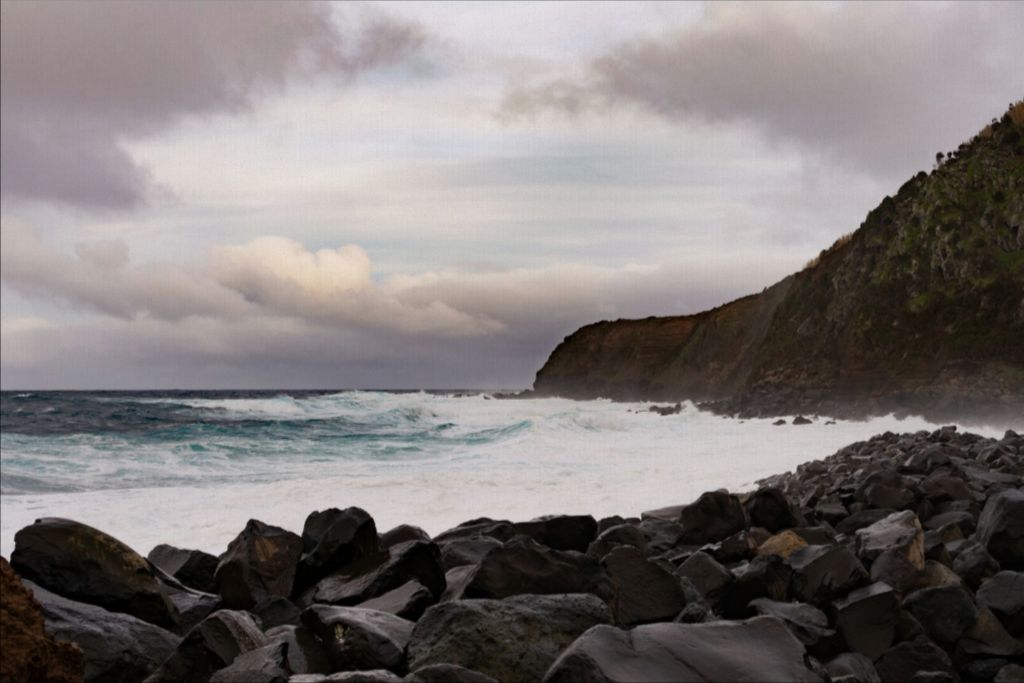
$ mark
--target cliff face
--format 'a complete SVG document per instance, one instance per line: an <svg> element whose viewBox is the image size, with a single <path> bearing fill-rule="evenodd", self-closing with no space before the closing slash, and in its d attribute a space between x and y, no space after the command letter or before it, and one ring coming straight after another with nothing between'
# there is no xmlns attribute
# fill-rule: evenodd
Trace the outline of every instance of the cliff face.
<svg viewBox="0 0 1024 683"><path fill-rule="evenodd" d="M695 315L601 322L581 328L562 342L536 376L535 393L581 398L718 400L721 408L750 415L802 411L866 413L893 410L956 414L966 411L1000 413L1024 409L1024 104L1016 104L1003 118L963 145L930 174L919 173L869 214L860 228L825 251L806 268L762 292Z"/></svg>

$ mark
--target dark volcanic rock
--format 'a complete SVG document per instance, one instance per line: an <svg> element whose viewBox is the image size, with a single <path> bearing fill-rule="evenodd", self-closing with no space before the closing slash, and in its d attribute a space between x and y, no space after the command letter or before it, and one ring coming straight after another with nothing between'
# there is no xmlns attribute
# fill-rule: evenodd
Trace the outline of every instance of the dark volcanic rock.
<svg viewBox="0 0 1024 683"><path fill-rule="evenodd" d="M465 522L434 537L434 542L441 545L453 540L478 536L487 536L504 543L514 537L517 533L512 523L504 520L493 520L489 518L479 518Z"/></svg>
<svg viewBox="0 0 1024 683"><path fill-rule="evenodd" d="M442 563L446 571L459 566L478 564L488 552L497 547L501 546L502 542L488 536L476 536L467 538L459 538L446 542L440 546Z"/></svg>
<svg viewBox="0 0 1024 683"><path fill-rule="evenodd" d="M289 597L292 592L296 568L302 548L302 540L298 535L280 528L255 520L249 520L244 530L230 543L226 552L222 555L216 571L217 588L227 607L234 609L248 609L267 597L274 596Z"/></svg>
<svg viewBox="0 0 1024 683"><path fill-rule="evenodd" d="M750 602L758 598L766 598L777 601L788 600L792 570L781 557L773 555L765 555L757 557L738 573L733 581L723 589L719 601L719 605L723 616L731 619L740 618L751 615L753 610L749 607Z"/></svg>
<svg viewBox="0 0 1024 683"><path fill-rule="evenodd" d="M615 623L629 625L672 619L687 604L678 578L656 564L647 560L640 550L631 546L620 546L607 554L601 562L610 576L615 588L615 598L612 604Z"/></svg>
<svg viewBox="0 0 1024 683"><path fill-rule="evenodd" d="M6 560L0 556L0 631L2 643L2 654L0 658L0 680L13 682L78 683L83 680L84 659L82 651L76 645L56 640L44 630L44 619L39 605L29 590L21 582Z"/></svg>
<svg viewBox="0 0 1024 683"><path fill-rule="evenodd" d="M210 683L287 683L290 675L287 665L287 646L283 643L274 643L244 653L235 658L230 665L215 672L210 678Z"/></svg>
<svg viewBox="0 0 1024 683"><path fill-rule="evenodd" d="M707 624L651 624L626 631L606 626L599 626L589 630L560 655L544 678L545 683L564 683L582 681L598 681L610 683L639 681L820 681L819 677L805 666L803 647L778 619L770 617L758 617L739 623L718 622Z"/></svg>
<svg viewBox="0 0 1024 683"><path fill-rule="evenodd" d="M378 547L382 549L387 549L398 544L413 541L431 541L430 535L420 527L406 524L402 524L380 535ZM376 550L365 552L365 555L372 555Z"/></svg>
<svg viewBox="0 0 1024 683"><path fill-rule="evenodd" d="M250 611L258 621L264 631L283 625L298 625L302 610L289 600L279 596L271 596L257 603Z"/></svg>
<svg viewBox="0 0 1024 683"><path fill-rule="evenodd" d="M544 545L557 550L573 550L584 553L597 534L597 522L591 515L558 515L541 517L531 521L516 523L513 526L516 533L525 535Z"/></svg>
<svg viewBox="0 0 1024 683"><path fill-rule="evenodd" d="M302 554L296 570L294 591L296 595L333 572L356 560L375 555L378 550L378 537L374 519L361 508L351 507L343 510L332 508L311 513L305 521L301 540Z"/></svg>
<svg viewBox="0 0 1024 683"><path fill-rule="evenodd" d="M184 680L205 683L213 673L230 664L238 655L268 644L267 639L259 629L252 616L246 612L221 609L190 630L174 651L153 674L146 679L146 683L176 683Z"/></svg>
<svg viewBox="0 0 1024 683"><path fill-rule="evenodd" d="M684 543L684 529L678 522L654 518L650 518L641 521L636 527L644 534L646 541L646 547L645 551L648 556L658 555L672 550Z"/></svg>
<svg viewBox="0 0 1024 683"><path fill-rule="evenodd" d="M304 674L327 673L332 671L327 653L321 641L309 630L302 626L296 626L286 625L268 630L265 634L270 643L283 643L286 647L286 668L294 674Z"/></svg>
<svg viewBox="0 0 1024 683"><path fill-rule="evenodd" d="M777 602L762 598L751 602L751 607L760 615L775 617L783 621L794 636L807 648L808 652L820 659L826 658L838 648L835 631L829 628L828 619L824 612L810 605L802 603Z"/></svg>
<svg viewBox="0 0 1024 683"><path fill-rule="evenodd" d="M907 592L922 586L925 563L924 552L924 536L919 520L913 512L903 511L894 513L879 521L856 532L857 555L864 561L871 563L870 577L874 581L883 581L900 591Z"/></svg>
<svg viewBox="0 0 1024 683"><path fill-rule="evenodd" d="M1024 570L1024 491L1017 489L1008 489L988 498L978 522L976 534L979 542L983 544L994 558L999 561L1003 569Z"/></svg>
<svg viewBox="0 0 1024 683"><path fill-rule="evenodd" d="M1011 571L1002 571L982 583L976 594L977 606L990 608L1011 634L1018 638L1024 636L1024 573Z"/></svg>
<svg viewBox="0 0 1024 683"><path fill-rule="evenodd" d="M166 630L125 613L111 612L100 607L66 599L27 581L25 583L41 606L47 632L60 640L76 644L85 655L84 681L128 682L141 680L153 671L174 651L181 638Z"/></svg>
<svg viewBox="0 0 1024 683"><path fill-rule="evenodd" d="M977 611L977 619L964 632L957 645L958 651L969 656L977 657L981 656L996 657L1015 657L1024 654L1024 645L1009 634L992 611L987 608L983 608Z"/></svg>
<svg viewBox="0 0 1024 683"><path fill-rule="evenodd" d="M213 555L197 550L187 550L164 544L152 548L147 559L162 570L189 588L208 593L216 593L215 573L219 560Z"/></svg>
<svg viewBox="0 0 1024 683"><path fill-rule="evenodd" d="M685 560L677 569L677 575L688 578L706 599L714 601L720 593L733 579L732 573L706 553L698 551Z"/></svg>
<svg viewBox="0 0 1024 683"><path fill-rule="evenodd" d="M789 501L782 491L774 487L768 487L760 489L751 495L744 506L748 514L752 526L762 527L772 533L776 533L784 529L800 526L804 523L798 512L793 509Z"/></svg>
<svg viewBox="0 0 1024 683"><path fill-rule="evenodd" d="M1001 668L993 679L993 683L1019 683L1024 682L1024 666L1016 664L1007 664Z"/></svg>
<svg viewBox="0 0 1024 683"><path fill-rule="evenodd" d="M871 660L860 653L843 653L825 664L826 670L834 681L841 679L850 683L881 683L881 680Z"/></svg>
<svg viewBox="0 0 1024 683"><path fill-rule="evenodd" d="M948 654L926 638L900 643L887 650L875 662L875 666L882 680L888 682L912 681L918 672L936 672L950 676L955 681L956 673ZM950 680L941 678L937 680Z"/></svg>
<svg viewBox="0 0 1024 683"><path fill-rule="evenodd" d="M977 620L977 610L970 595L963 587L955 585L918 590L905 597L903 604L921 625L930 638L941 645L950 646L956 642L964 631Z"/></svg>
<svg viewBox="0 0 1024 683"><path fill-rule="evenodd" d="M387 551L351 564L344 569L318 583L313 594L313 601L320 603L347 605L355 605L377 597L402 586L412 580L419 582L438 598L443 594L446 586L445 574L438 546L434 542L414 541L391 546Z"/></svg>
<svg viewBox="0 0 1024 683"><path fill-rule="evenodd" d="M324 644L333 669L337 671L386 669L398 672L404 671L406 658L405 651L414 627L412 622L388 613L363 608L314 605L303 612L302 618L303 624L319 637Z"/></svg>
<svg viewBox="0 0 1024 683"><path fill-rule="evenodd" d="M860 529L870 526L887 517L895 511L890 509L865 509L851 514L845 519L839 522L836 526L836 531L842 534L850 535Z"/></svg>
<svg viewBox="0 0 1024 683"><path fill-rule="evenodd" d="M566 594L554 596L522 595L500 600L468 600L443 603L428 609L416 625L408 648L409 666L413 671L432 664L451 663L483 673L505 683L538 681L562 650L585 631L595 625L609 623L610 615L605 604L593 595Z"/></svg>
<svg viewBox="0 0 1024 683"><path fill-rule="evenodd" d="M167 595L168 589L157 580L155 571L148 561L116 539L94 528L67 519L44 518L17 532L15 536L15 549L11 557L11 566L23 577L53 592L73 600L101 606L111 611L123 612L166 628L174 628L178 623L178 615Z"/></svg>
<svg viewBox="0 0 1024 683"><path fill-rule="evenodd" d="M528 593L536 594L591 593L611 601L614 595L614 589L608 575L596 560L579 553L554 550L538 544L527 538L518 538L489 552L482 561L463 592L466 598L501 598Z"/></svg>
<svg viewBox="0 0 1024 683"><path fill-rule="evenodd" d="M806 602L818 605L825 605L834 599L867 582L868 574L858 559L848 548L841 546L810 545L799 549L789 555L788 561L793 570L793 592L796 597Z"/></svg>
<svg viewBox="0 0 1024 683"><path fill-rule="evenodd" d="M953 561L952 566L953 570L962 578L965 583L975 589L986 579L994 575L1000 571L1000 565L989 553L983 545L968 540L960 549Z"/></svg>
<svg viewBox="0 0 1024 683"><path fill-rule="evenodd" d="M498 681L490 676L454 664L435 664L422 667L411 673L404 679L404 683L498 683Z"/></svg>
<svg viewBox="0 0 1024 683"><path fill-rule="evenodd" d="M647 539L643 532L637 526L630 524L621 524L608 528L602 532L598 536L588 547L586 551L587 555L599 560L615 547L624 545L635 547L644 552L647 547Z"/></svg>
<svg viewBox="0 0 1024 683"><path fill-rule="evenodd" d="M428 607L436 603L439 599L431 591L417 581L413 580L399 587L370 600L359 604L359 607L385 612L413 621L417 620Z"/></svg>
<svg viewBox="0 0 1024 683"><path fill-rule="evenodd" d="M834 604L836 615L836 627L851 650L862 654L874 660L892 644L900 617L900 607L898 598L891 587L883 583L876 583L854 591Z"/></svg>
<svg viewBox="0 0 1024 683"><path fill-rule="evenodd" d="M711 491L703 494L693 503L684 507L681 511L678 520L684 529L683 542L698 544L718 541L745 529L748 525L746 512L737 497L724 491Z"/></svg>

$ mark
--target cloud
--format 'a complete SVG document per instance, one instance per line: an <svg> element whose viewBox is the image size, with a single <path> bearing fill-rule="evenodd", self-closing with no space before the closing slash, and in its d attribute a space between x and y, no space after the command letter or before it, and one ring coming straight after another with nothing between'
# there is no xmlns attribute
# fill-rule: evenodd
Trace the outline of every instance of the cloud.
<svg viewBox="0 0 1024 683"><path fill-rule="evenodd" d="M245 111L264 95L282 90L289 82L323 75L346 81L363 72L407 61L419 51L425 39L419 26L356 6L343 7L341 20L335 23L330 4L297 0L293 2L213 2L205 3L88 1L68 3L4 2L0 19L0 55L2 59L2 148L0 148L3 195L103 209L129 208L143 203L153 188L153 178L126 153L123 143L170 127L185 117Z"/></svg>
<svg viewBox="0 0 1024 683"><path fill-rule="evenodd" d="M589 63L582 74L557 76L511 88L503 103L501 116L515 118L554 109L577 117L623 107L635 107L673 122L752 125L775 141L795 144L855 169L902 175L929 163L940 146L954 145L971 135L1024 90L1024 61L1017 43L1024 32L1024 5L1019 3L921 4L843 3L839 5L746 3L710 5L704 18L681 29L620 44Z"/></svg>

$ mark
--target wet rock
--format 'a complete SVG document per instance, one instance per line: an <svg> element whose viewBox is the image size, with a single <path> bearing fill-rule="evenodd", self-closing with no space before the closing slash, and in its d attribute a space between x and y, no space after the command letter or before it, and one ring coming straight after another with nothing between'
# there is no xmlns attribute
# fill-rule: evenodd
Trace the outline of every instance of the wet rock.
<svg viewBox="0 0 1024 683"><path fill-rule="evenodd" d="M796 597L806 602L818 605L825 605L834 599L867 582L868 574L858 559L848 548L841 546L812 545L801 548L790 555L788 561L793 570L792 588Z"/></svg>
<svg viewBox="0 0 1024 683"><path fill-rule="evenodd" d="M887 517L895 511L891 509L865 509L851 514L850 516L836 524L836 531L841 534L849 535L853 534L858 530L870 526Z"/></svg>
<svg viewBox="0 0 1024 683"><path fill-rule="evenodd" d="M746 512L737 497L724 491L705 492L693 503L682 508L678 521L683 528L683 542L688 543L701 544L718 541L745 529L748 525Z"/></svg>
<svg viewBox="0 0 1024 683"><path fill-rule="evenodd" d="M555 516L544 516L528 522L515 523L513 527L516 533L526 535L541 544L557 550L572 550L585 553L590 543L597 537L597 522L591 515L557 515Z"/></svg>
<svg viewBox="0 0 1024 683"><path fill-rule="evenodd" d="M316 587L312 597L315 602L342 605L354 605L382 595L414 580L430 590L431 594L439 598L446 588L445 575L438 546L434 542L414 541L396 545L382 553L350 564L343 570L322 580Z"/></svg>
<svg viewBox="0 0 1024 683"><path fill-rule="evenodd" d="M856 532L857 555L863 560L871 563L870 577L874 581L883 581L901 591L914 590L923 582L924 558L924 535L916 515L909 511L894 513L879 521Z"/></svg>
<svg viewBox="0 0 1024 683"><path fill-rule="evenodd" d="M1009 634L992 611L987 608L983 608L977 611L977 618L972 625L964 631L962 636L957 644L958 651L969 656L1015 657L1024 654L1024 645Z"/></svg>
<svg viewBox="0 0 1024 683"><path fill-rule="evenodd" d="M606 605L597 597L590 595L569 594L555 596L523 595L500 600L468 600L445 603L429 608L416 625L408 648L409 664L412 671L433 664L449 663L465 667L504 682L538 681L561 651L592 626L609 623L610 614Z"/></svg>
<svg viewBox="0 0 1024 683"><path fill-rule="evenodd" d="M906 510L914 506L916 497L912 489L906 486L902 476L893 470L883 470L871 474L864 479L855 493L855 499L870 508L901 510Z"/></svg>
<svg viewBox="0 0 1024 683"><path fill-rule="evenodd" d="M414 627L412 622L388 613L363 608L315 605L306 609L302 615L303 624L322 641L334 671L387 669L401 673L405 667L405 651Z"/></svg>
<svg viewBox="0 0 1024 683"><path fill-rule="evenodd" d="M642 551L647 549L647 538L639 528L630 524L621 524L609 528L602 532L588 547L586 551L587 555L599 560L615 547L622 545L635 547Z"/></svg>
<svg viewBox="0 0 1024 683"><path fill-rule="evenodd" d="M940 644L948 647L955 643L961 635L977 618L977 611L969 593L962 586L953 585L940 587L921 589L910 594L903 600L903 606L911 612L924 629L929 638Z"/></svg>
<svg viewBox="0 0 1024 683"><path fill-rule="evenodd" d="M152 549L147 558L152 563L187 587L207 593L216 593L215 571L219 560L213 555L197 550L180 549L166 544L161 544Z"/></svg>
<svg viewBox="0 0 1024 683"><path fill-rule="evenodd" d="M430 541L431 539L428 533L420 527L412 525L403 524L393 528L380 535L378 545L379 549L387 549L398 544L413 541ZM377 549L371 549L367 548L362 551L362 556L368 556L375 553Z"/></svg>
<svg viewBox="0 0 1024 683"><path fill-rule="evenodd" d="M676 575L688 578L707 600L714 601L725 587L733 581L733 575L723 566L706 553L698 551L692 555L677 568Z"/></svg>
<svg viewBox="0 0 1024 683"><path fill-rule="evenodd" d="M1018 638L1024 636L1024 573L1009 571L1002 571L982 583L977 592L976 599L978 606L989 608L996 615L1011 634Z"/></svg>
<svg viewBox="0 0 1024 683"><path fill-rule="evenodd" d="M1001 565L1003 569L1024 570L1024 491L1017 489L1008 489L988 498L978 521L976 536L978 540Z"/></svg>
<svg viewBox="0 0 1024 683"><path fill-rule="evenodd" d="M442 563L446 571L459 566L479 564L485 555L493 549L502 545L503 543L487 536L475 536L477 537L455 539L440 546Z"/></svg>
<svg viewBox="0 0 1024 683"><path fill-rule="evenodd" d="M777 555L784 558L788 557L795 551L808 545L807 541L793 530L787 530L770 537L757 549L757 554L764 555Z"/></svg>
<svg viewBox="0 0 1024 683"><path fill-rule="evenodd" d="M292 591L297 563L302 549L302 540L298 535L280 528L255 520L250 520L243 531L230 543L226 552L222 555L216 571L218 590L224 600L224 604L231 609L249 609L265 598L273 596L288 597Z"/></svg>
<svg viewBox="0 0 1024 683"><path fill-rule="evenodd" d="M924 448L915 451L907 457L901 468L903 471L920 474L928 474L939 468L950 464L950 457L961 457L962 453L959 449L942 443L929 445Z"/></svg>
<svg viewBox="0 0 1024 683"><path fill-rule="evenodd" d="M734 681L742 680L819 681L819 677L805 665L803 647L777 618L756 617L743 622L719 622L704 624L651 624L626 631L606 626L595 627L579 638L558 657L544 678L545 683L585 681Z"/></svg>
<svg viewBox="0 0 1024 683"><path fill-rule="evenodd" d="M302 626L285 625L268 630L265 635L270 643L283 643L286 648L286 668L294 674L330 673L331 669L328 655L321 642L311 631Z"/></svg>
<svg viewBox="0 0 1024 683"><path fill-rule="evenodd" d="M956 673L949 657L940 647L925 638L917 640L902 642L888 649L874 663L881 680L889 682L910 681L920 672L935 672L955 677Z"/></svg>
<svg viewBox="0 0 1024 683"><path fill-rule="evenodd" d="M758 615L773 616L783 621L792 634L804 645L810 654L821 659L827 658L838 650L835 631L829 628L828 619L824 612L808 604L797 602L777 602L762 598L752 601L750 605Z"/></svg>
<svg viewBox="0 0 1024 683"><path fill-rule="evenodd" d="M230 665L215 672L210 678L210 683L287 683L291 673L287 667L287 646L282 643L277 643L258 648L244 653L235 658Z"/></svg>
<svg viewBox="0 0 1024 683"><path fill-rule="evenodd" d="M499 683L496 679L484 674L454 664L436 664L423 667L411 673L404 679L405 683Z"/></svg>
<svg viewBox="0 0 1024 683"><path fill-rule="evenodd" d="M379 541L374 521L368 513L358 507L350 507L343 510L332 508L311 513L305 521L301 540L302 553L296 569L294 591L297 595L333 572L353 562L377 554ZM397 534L408 533L401 526Z"/></svg>
<svg viewBox="0 0 1024 683"><path fill-rule="evenodd" d="M111 612L97 606L69 600L26 581L25 586L30 589L41 607L46 624L46 631L59 640L76 644L85 655L84 681L139 681L156 669L174 650L182 638L166 630L125 613Z"/></svg>
<svg viewBox="0 0 1024 683"><path fill-rule="evenodd" d="M631 625L671 619L682 610L686 603L680 583L676 577L656 564L647 560L640 550L631 546L620 546L607 554L601 562L613 582L615 589L615 598L612 603L614 620L617 624Z"/></svg>
<svg viewBox="0 0 1024 683"><path fill-rule="evenodd" d="M854 683L882 683L871 659L859 653L842 653L825 664L825 669L834 681L841 679Z"/></svg>
<svg viewBox="0 0 1024 683"><path fill-rule="evenodd" d="M173 629L178 625L179 616L167 596L168 589L159 581L151 564L117 539L84 524L61 518L44 518L17 532L15 536L15 549L11 557L11 566L23 577L54 593L76 601L97 605L111 611L127 613L164 628Z"/></svg>
<svg viewBox="0 0 1024 683"><path fill-rule="evenodd" d="M729 619L743 618L752 614L752 610L749 606L750 602L758 598L766 598L777 601L788 600L792 570L781 557L770 555L755 557L749 564L736 574L734 580L723 589L719 602L721 613Z"/></svg>
<svg viewBox="0 0 1024 683"><path fill-rule="evenodd" d="M240 654L265 646L268 642L251 615L244 611L219 610L190 630L171 655L146 679L146 683L176 683L184 680L206 683L215 672L227 666Z"/></svg>
<svg viewBox="0 0 1024 683"><path fill-rule="evenodd" d="M758 490L747 500L744 506L752 526L762 527L772 533L802 525L803 521L798 512L794 510L788 499L780 489L773 487L766 487Z"/></svg>
<svg viewBox="0 0 1024 683"><path fill-rule="evenodd" d="M900 618L900 605L896 594L891 587L883 583L876 583L853 591L844 598L834 603L836 628L843 637L849 648L874 660L891 646L896 633L896 627Z"/></svg>
<svg viewBox="0 0 1024 683"><path fill-rule="evenodd" d="M428 607L437 602L438 598L428 589L417 581L413 580L389 592L360 604L360 607L389 613L415 622Z"/></svg>
<svg viewBox="0 0 1024 683"><path fill-rule="evenodd" d="M960 549L952 563L952 568L963 580L966 584L976 589L986 579L994 575L1000 571L1000 565L989 553L983 545L968 540Z"/></svg>
<svg viewBox="0 0 1024 683"><path fill-rule="evenodd" d="M289 600L279 596L271 596L257 603L250 611L256 617L263 631L282 625L298 625L302 610Z"/></svg>
<svg viewBox="0 0 1024 683"><path fill-rule="evenodd" d="M797 415L792 422L793 425L803 425L812 424L812 420L809 419L801 415Z"/></svg>
<svg viewBox="0 0 1024 683"><path fill-rule="evenodd" d="M567 593L591 593L602 597L610 602L614 595L614 588L607 574L597 561L580 553L557 551L538 544L527 538L518 538L489 552L484 558L463 592L465 598L501 598L528 593L541 595Z"/></svg>
<svg viewBox="0 0 1024 683"><path fill-rule="evenodd" d="M41 681L47 683L78 683L82 681L85 662L81 649L73 644L56 640L44 630L44 618L38 602L34 599L31 591L26 588L4 558L0 558L0 632L2 636L2 655L0 659L0 681Z"/></svg>

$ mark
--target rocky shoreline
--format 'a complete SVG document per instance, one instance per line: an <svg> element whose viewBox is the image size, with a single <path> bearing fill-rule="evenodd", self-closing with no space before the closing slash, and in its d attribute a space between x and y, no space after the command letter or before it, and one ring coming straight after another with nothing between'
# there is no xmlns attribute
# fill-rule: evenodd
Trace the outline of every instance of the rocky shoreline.
<svg viewBox="0 0 1024 683"><path fill-rule="evenodd" d="M553 516L522 523L476 518L431 538L413 525L380 532L369 514L355 507L312 512L300 534L252 520L220 556L160 545L145 558L106 533L67 519L42 519L18 532L10 564L0 558L3 631L0 679L11 681L389 682L402 681L831 681L998 682L1024 680L1024 438L1009 430L1001 440L946 429L928 432L880 435L766 480L748 493L708 492L689 504L645 512L638 518Z"/></svg>

